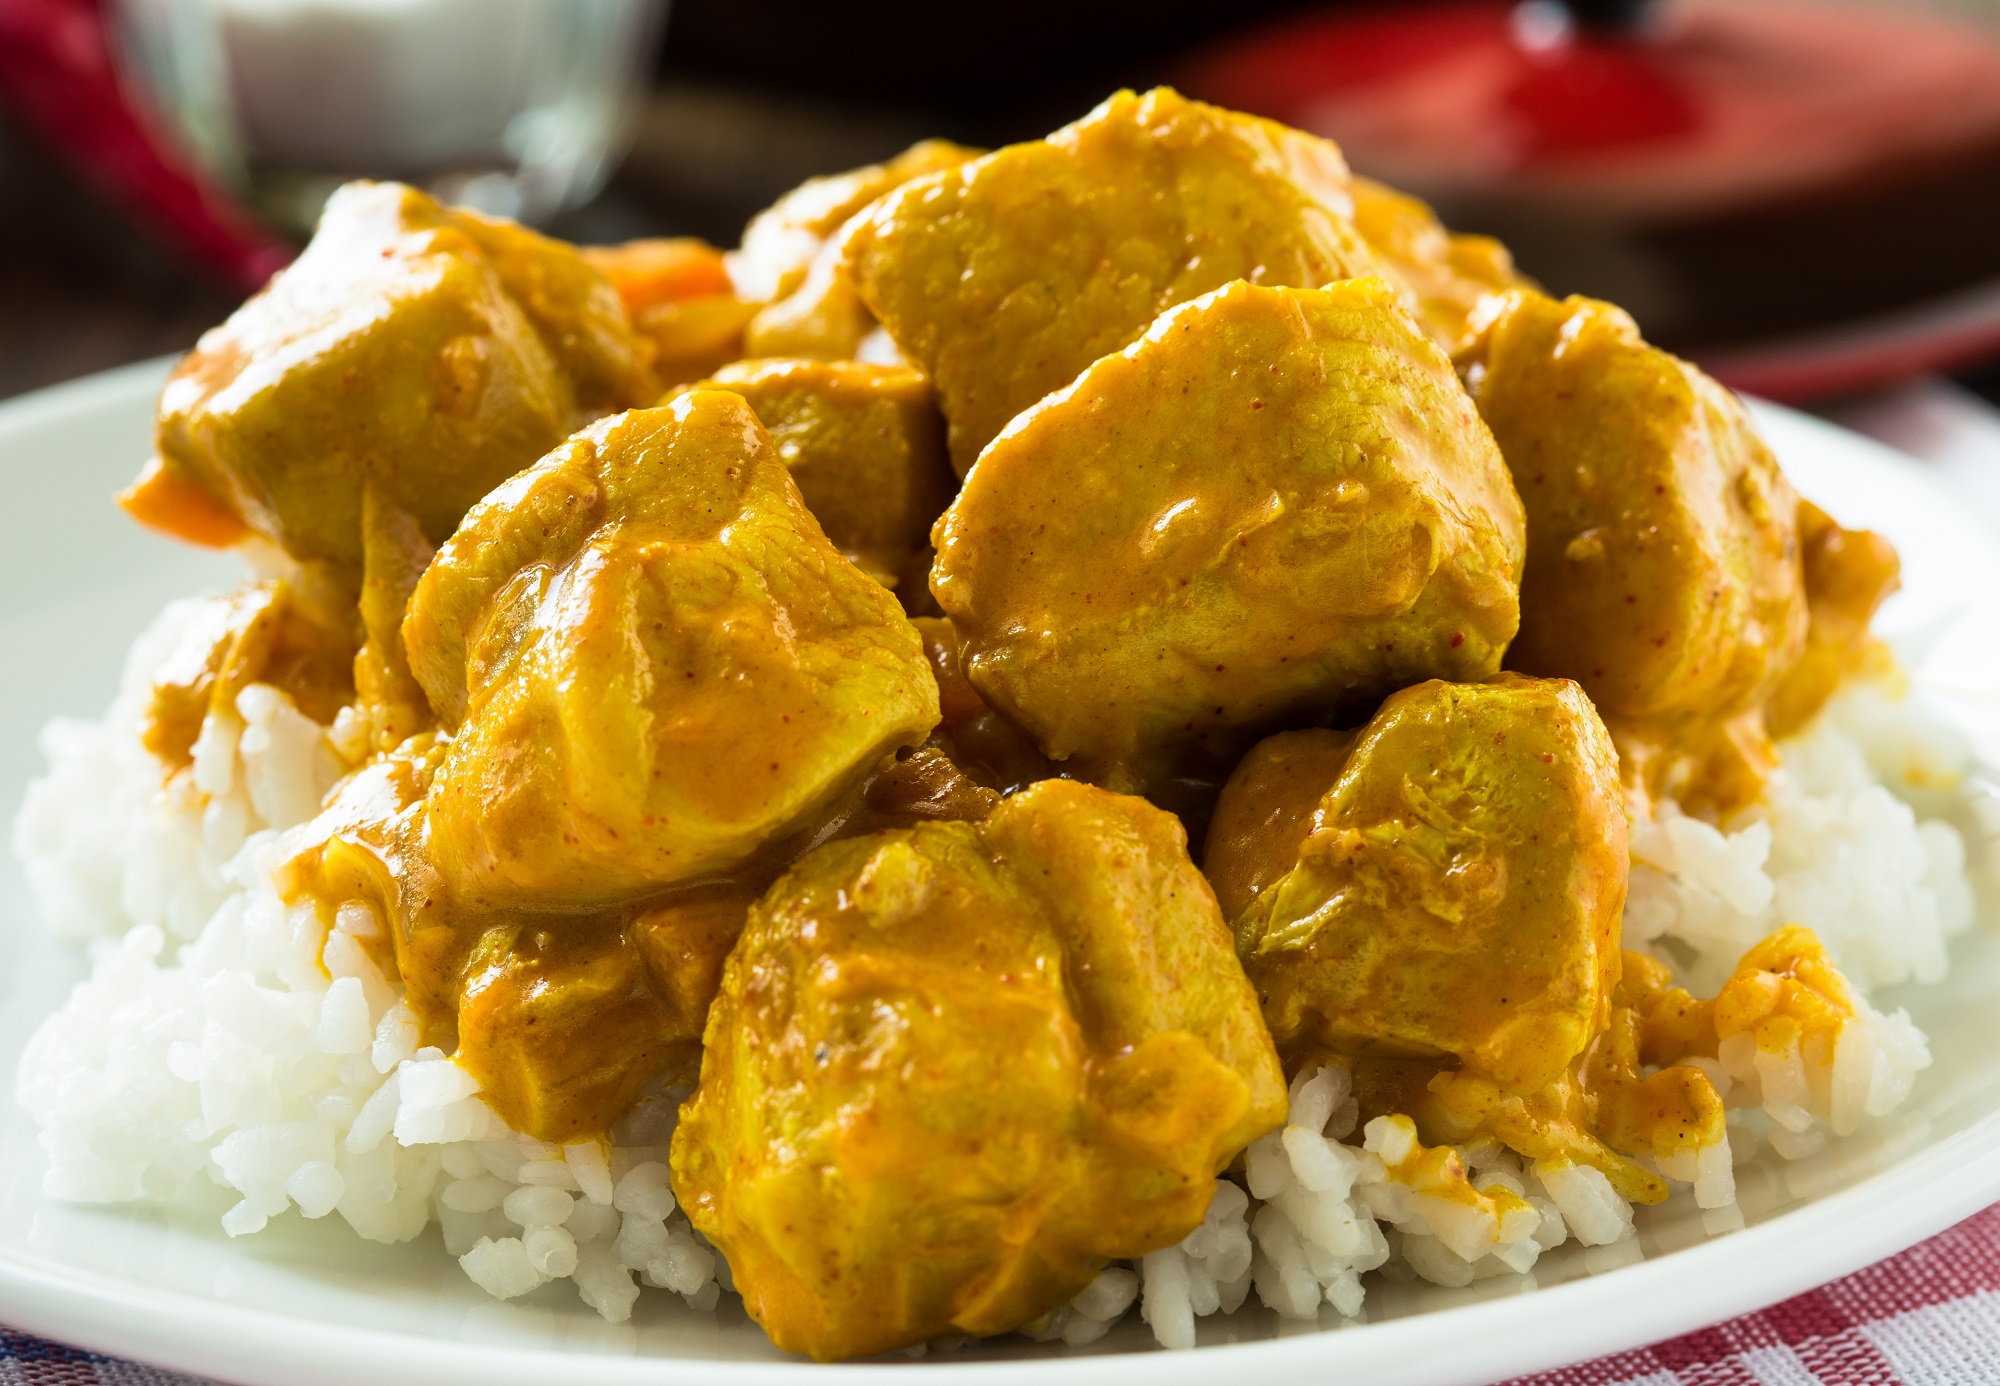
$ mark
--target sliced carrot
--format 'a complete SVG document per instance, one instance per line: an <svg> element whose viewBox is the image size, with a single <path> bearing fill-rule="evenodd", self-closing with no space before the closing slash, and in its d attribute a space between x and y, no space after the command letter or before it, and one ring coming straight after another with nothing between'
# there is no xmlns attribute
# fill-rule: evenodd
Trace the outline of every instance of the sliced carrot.
<svg viewBox="0 0 2000 1386"><path fill-rule="evenodd" d="M205 547L226 548L243 541L252 531L233 510L202 486L167 469L157 456L148 461L138 478L116 497L118 504L138 522L170 536Z"/></svg>
<svg viewBox="0 0 2000 1386"><path fill-rule="evenodd" d="M696 237L635 240L615 246L581 248L585 259L607 277L618 290L628 309L635 314L658 304L730 293L732 289L721 252Z"/></svg>

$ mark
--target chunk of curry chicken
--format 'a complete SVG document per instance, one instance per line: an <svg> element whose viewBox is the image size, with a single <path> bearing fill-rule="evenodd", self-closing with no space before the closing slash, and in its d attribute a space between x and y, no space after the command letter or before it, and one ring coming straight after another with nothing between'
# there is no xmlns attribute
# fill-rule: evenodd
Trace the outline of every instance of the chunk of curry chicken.
<svg viewBox="0 0 2000 1386"><path fill-rule="evenodd" d="M1510 668L1578 680L1618 737L1628 776L1652 793L1672 792L1695 808L1712 801L1722 813L1757 796L1774 763L1761 706L1804 648L1808 617L1798 530L1799 501L1738 400L1696 368L1644 343L1628 314L1606 303L1519 290L1504 298L1479 348L1478 406L1505 456L1527 512L1528 552L1522 580L1520 633L1507 655Z"/></svg>
<svg viewBox="0 0 2000 1386"><path fill-rule="evenodd" d="M1389 697L1342 758L1332 740L1247 759L1242 775L1264 785L1233 783L1211 828L1208 870L1235 886L1267 879L1281 847L1258 842L1258 827L1296 842L1294 865L1258 890L1235 924L1239 952L1280 1050L1294 1068L1310 1053L1453 1060L1512 1094L1534 1093L1557 1079L1605 1027L1619 967L1618 945L1628 869L1624 804L1611 740L1581 689L1569 681L1502 675L1484 683L1425 682ZM1338 759L1337 775L1303 823L1296 806Z"/></svg>
<svg viewBox="0 0 2000 1386"><path fill-rule="evenodd" d="M1516 270L1506 246L1489 237L1449 232L1426 202L1371 179L1358 176L1351 179L1355 226L1383 266L1399 280L1419 321L1446 351L1459 351L1497 295L1529 284Z"/></svg>
<svg viewBox="0 0 2000 1386"><path fill-rule="evenodd" d="M905 184L873 204L844 235L846 267L861 297L899 346L932 376L947 423L953 464L963 473L1013 416L1140 336L1162 311L1236 280L1309 287L1377 271L1377 263L1352 223L1347 169L1335 145L1297 130L1192 101L1164 87L1141 96L1124 91L1044 140L1020 144Z"/></svg>
<svg viewBox="0 0 2000 1386"><path fill-rule="evenodd" d="M750 220L738 249L726 255L727 269L739 293L747 300L763 303L778 302L802 286L817 255L849 219L882 196L916 178L963 164L982 152L939 139L923 139L889 160L838 173L810 178Z"/></svg>
<svg viewBox="0 0 2000 1386"><path fill-rule="evenodd" d="M929 530L952 496L955 481L944 456L943 429L926 378L911 368L857 362L784 358L739 361L686 388L727 390L744 396L765 426L808 507L836 548L884 586L922 588L928 567Z"/></svg>
<svg viewBox="0 0 2000 1386"><path fill-rule="evenodd" d="M885 766L813 823L801 842L775 842L733 871L618 904L545 900L524 907L461 891L437 869L426 801L446 748L435 735L419 734L343 782L284 875L288 899L312 899L336 923L346 901L365 902L388 929L367 942L380 966L400 977L424 1043L448 1051L480 1084L483 1100L514 1129L556 1143L602 1137L649 1084L693 1074L708 1010L720 986L722 968L752 905L802 849L820 841L922 822L982 820L1001 796L965 778L940 751L928 748Z"/></svg>
<svg viewBox="0 0 2000 1386"><path fill-rule="evenodd" d="M389 926L383 944L425 1036L479 1079L488 1102L515 1128L558 1142L604 1133L646 1082L692 1063L722 963L751 903L802 846L786 836L864 830L869 823L983 813L993 795L955 791L946 765L862 783L900 742L916 742L935 720L935 689L919 639L889 595L833 552L804 508L768 438L740 396L696 391L663 408L605 419L487 497L418 578L399 633L368 616L369 643L409 654L407 671L453 735L415 734L345 783L291 869L295 896L368 902ZM399 563L382 560L363 589L362 612L403 608ZM418 557L390 534L371 537L369 553Z"/></svg>
<svg viewBox="0 0 2000 1386"><path fill-rule="evenodd" d="M632 903L538 902L532 909L465 894L437 868L427 802L448 744L424 732L342 781L279 880L288 899L315 901L329 924L341 929L350 902L369 906L362 916L387 926L358 940L382 969L400 978L423 1043L446 1051L479 1082L483 1099L509 1126L536 1138L561 1143L604 1136L650 1082L693 1071L710 1001L751 902L778 872L770 866L695 883Z"/></svg>
<svg viewBox="0 0 2000 1386"><path fill-rule="evenodd" d="M950 621L935 617L915 617L913 623L920 631L940 692L940 721L929 743L975 781L999 792L1011 792L1041 780L1062 777L1063 767L1045 757L1027 733L989 705L964 675L962 640Z"/></svg>
<svg viewBox="0 0 2000 1386"><path fill-rule="evenodd" d="M1265 889L1289 874L1298 863L1299 848L1309 834L1323 796L1338 782L1360 733L1353 730L1314 728L1274 735L1258 743L1241 760L1224 785L1209 826L1202 864L1226 919L1236 921Z"/></svg>
<svg viewBox="0 0 2000 1386"><path fill-rule="evenodd" d="M1143 802L1072 782L1047 781L1009 798L982 824L929 824L831 844L808 854L754 909L711 1011L699 1087L684 1109L671 1150L677 1191L692 1221L726 1256L747 1308L779 1347L825 1360L875 1353L944 1334L1004 1332L1060 1306L1108 1262L1172 1244L1200 1225L1218 1173L1245 1144L1282 1122L1286 1095L1276 1057L1209 890L1187 856L1179 823Z"/></svg>
<svg viewBox="0 0 2000 1386"><path fill-rule="evenodd" d="M299 558L359 571L364 488L411 515L432 544L447 538L471 504L597 414L645 402L656 392L647 355L614 288L569 246L512 224L445 207L412 187L351 182L330 199L314 239L297 260L182 359L161 393L156 430L157 458L122 500L141 520L199 542L230 543L254 531Z"/></svg>
<svg viewBox="0 0 2000 1386"><path fill-rule="evenodd" d="M964 675L987 701L1030 732L1046 754L1114 787L1155 786L1183 759L1226 763L1260 729L1280 718L1364 711L1392 691L1425 677L1476 678L1495 671L1515 627L1522 515L1500 455L1443 353L1425 336L1384 280L1366 278L1309 290L1233 284L1167 312L1138 342L1095 363L1070 387L1027 411L988 448L936 528L932 590L962 639Z"/></svg>
<svg viewBox="0 0 2000 1386"><path fill-rule="evenodd" d="M746 347L750 355L842 359L855 358L878 324L858 294L845 268L840 234L846 223L879 198L913 179L958 166L982 152L936 139L921 141L889 161L807 181L750 221L740 248L727 256L730 273L742 298L761 305L746 327Z"/></svg>
<svg viewBox="0 0 2000 1386"><path fill-rule="evenodd" d="M918 637L891 594L844 559L823 536L751 406L736 393L701 391L599 422L500 487L474 508L419 581L402 628L410 666L452 738L427 804L437 866L462 894L498 902L608 903L733 869L822 811L899 747L919 743L938 719L937 692Z"/></svg>

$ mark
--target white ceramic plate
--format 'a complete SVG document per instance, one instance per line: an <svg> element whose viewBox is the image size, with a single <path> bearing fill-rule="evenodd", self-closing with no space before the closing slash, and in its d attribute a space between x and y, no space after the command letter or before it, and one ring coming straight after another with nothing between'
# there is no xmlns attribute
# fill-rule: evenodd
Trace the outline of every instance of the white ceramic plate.
<svg viewBox="0 0 2000 1386"><path fill-rule="evenodd" d="M1144 1328L1129 1322L1093 1350L1042 1349L1014 1339L942 1360L817 1367L777 1355L737 1308L700 1316L667 1295L646 1295L632 1324L605 1325L562 1283L508 1305L485 1299L442 1252L434 1231L414 1249L362 1244L334 1217L312 1224L288 1214L264 1234L232 1244L214 1224L223 1202L196 1197L168 1210L63 1208L40 1196L42 1161L31 1126L11 1101L11 1077L23 1039L82 971L79 958L40 936L12 856L0 873L0 1321L99 1350L256 1386L483 1383L493 1386L897 1379L940 1374L1037 1383L1354 1381L1464 1386L1642 1344L1771 1303L1909 1245L2000 1197L2000 959L1983 933L1961 941L1946 985L1894 995L1930 1033L1937 1058L1902 1113L1805 1162L1754 1164L1738 1174L1748 1228L1711 1239L1685 1195L1641 1216L1643 1261L1606 1270L1603 1250L1547 1256L1534 1272L1451 1291L1423 1286L1371 1286L1366 1324L1320 1333L1254 1309L1203 1327L1200 1350L1152 1353ZM0 405L0 490L7 518L0 570L0 806L10 816L38 762L36 730L50 715L94 715L109 699L126 645L169 598L232 581L233 563L149 537L124 520L109 499L146 454L150 406L164 367L149 363ZM1764 428L1799 488L1845 520L1885 530L1903 551L1907 587L1883 614L1884 628L1924 647L1920 670L1977 732L2000 723L2000 544L1930 483L1919 464L1810 418L1765 407Z"/></svg>

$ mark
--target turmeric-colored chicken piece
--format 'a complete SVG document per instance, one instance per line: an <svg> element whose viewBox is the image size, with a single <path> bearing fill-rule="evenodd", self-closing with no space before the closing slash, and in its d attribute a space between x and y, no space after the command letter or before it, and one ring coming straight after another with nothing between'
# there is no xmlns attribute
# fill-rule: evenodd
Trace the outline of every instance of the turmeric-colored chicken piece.
<svg viewBox="0 0 2000 1386"><path fill-rule="evenodd" d="M424 1043L445 1050L480 1083L483 1100L514 1129L559 1143L605 1135L650 1080L695 1068L709 1003L719 984L722 963L755 897L777 872L704 882L637 904L513 907L461 895L439 871L431 847L426 798L447 749L435 736L422 733L343 781L280 880L288 898L315 900L329 917L346 901L365 901L388 928L366 942L380 966L400 978Z"/></svg>
<svg viewBox="0 0 2000 1386"><path fill-rule="evenodd" d="M672 1142L676 1190L693 1223L725 1254L748 1310L779 1347L825 1360L877 1353L944 1334L1004 1332L1053 1309L1080 1290L1107 1261L1173 1244L1201 1223L1217 1174L1244 1145L1282 1122L1286 1095L1275 1055L1210 893L1188 858L1178 822L1143 802L1068 781L1047 781L1011 797L983 823L929 824L831 844L808 854L753 910L710 1016L700 1082Z"/></svg>
<svg viewBox="0 0 2000 1386"><path fill-rule="evenodd" d="M456 983L456 1061L479 1081L484 1100L516 1130L556 1143L606 1136L648 1083L664 1075L692 1078L709 1007L719 988L722 969L758 891L742 882L721 881L648 905L550 915L545 912L437 910L426 900L411 904L451 928L460 947L447 954Z"/></svg>
<svg viewBox="0 0 2000 1386"><path fill-rule="evenodd" d="M885 586L923 586L923 571L911 572L919 560L926 571L929 529L950 499L955 481L944 458L943 431L926 378L909 368L855 362L779 358L739 361L687 389L723 389L742 395L757 413L809 508L837 549Z"/></svg>
<svg viewBox="0 0 2000 1386"><path fill-rule="evenodd" d="M1202 870L1215 891L1226 919L1237 920L1260 893L1291 872L1323 797L1335 785L1354 747L1358 732L1318 728L1274 735L1258 743L1243 757L1224 786L1209 825Z"/></svg>
<svg viewBox="0 0 2000 1386"><path fill-rule="evenodd" d="M1756 713L1803 647L1808 614L1800 562L1796 497L1738 400L1694 367L1643 343L1629 315L1607 303L1521 291L1509 295L1484 338L1476 399L1510 467L1527 512L1528 556L1522 583L1521 632L1507 655L1510 668L1577 679L1621 740L1629 775L1695 802L1707 796L1727 807L1754 796L1773 760ZM1674 763L1687 755L1715 761L1717 768L1692 770ZM1704 790L1704 776L1723 781Z"/></svg>
<svg viewBox="0 0 2000 1386"><path fill-rule="evenodd" d="M917 744L938 720L936 688L917 635L890 594L838 554L810 516L767 433L741 395L704 390L600 422L487 496L438 554L412 596L403 632L412 670L453 739L428 801L431 841L441 872L463 893L491 901L612 902L731 869L808 821L900 746Z"/></svg>
<svg viewBox="0 0 2000 1386"><path fill-rule="evenodd" d="M740 248L728 256L729 270L743 299L763 305L747 325L746 348L754 356L789 356L831 360L853 358L877 323L861 300L844 269L839 234L846 222L875 200L915 178L964 163L980 152L942 140L924 140L888 161L807 181L751 220Z"/></svg>
<svg viewBox="0 0 2000 1386"><path fill-rule="evenodd" d="M1027 412L990 447L937 527L932 590L963 639L965 675L987 701L1035 735L1045 753L1115 787L1155 784L1176 758L1226 763L1247 739L1278 718L1364 712L1387 693L1425 677L1478 678L1494 671L1513 632L1522 536L1520 508L1499 455L1443 353L1424 336L1385 281L1369 278L1308 290L1234 284L1168 312L1134 345L1097 362L1070 387Z"/></svg>
<svg viewBox="0 0 2000 1386"><path fill-rule="evenodd" d="M572 386L578 409L589 419L631 403L644 403L658 386L649 370L646 350L635 331L618 288L572 244L545 236L512 220L484 215L463 206L437 209L477 244L508 294L520 307ZM393 183L405 195L423 196Z"/></svg>
<svg viewBox="0 0 2000 1386"><path fill-rule="evenodd" d="M354 695L351 714L365 733L361 743L376 753L386 753L434 724L426 697L410 670L401 633L408 600L436 552L413 517L392 504L383 502L373 485L364 487L362 514L363 563L355 605L364 638L352 664Z"/></svg>
<svg viewBox="0 0 2000 1386"><path fill-rule="evenodd" d="M1525 285L1504 245L1490 237L1452 233L1443 226L1430 207L1421 200L1371 179L1355 176L1351 183L1356 228L1387 271L1407 289L1419 320L1442 347L1455 352L1464 341L1479 310L1502 292Z"/></svg>
<svg viewBox="0 0 2000 1386"><path fill-rule="evenodd" d="M919 616L913 620L925 640L925 650L939 687L940 722L931 740L952 762L979 783L1002 792L1011 792L1040 780L1061 777L1062 767L1043 756L1031 737L985 701L964 675L962 646L957 630L945 619Z"/></svg>
<svg viewBox="0 0 2000 1386"><path fill-rule="evenodd" d="M1576 678L1608 718L1668 719L1740 707L1765 690L1798 653L1807 620L1797 546L1797 498L1736 400L1695 368L1645 344L1623 310L1588 299L1555 300L1523 290L1513 295L1490 329L1476 399L1515 477L1528 517L1528 559L1523 577L1521 629L1509 659L1526 671Z"/></svg>
<svg viewBox="0 0 2000 1386"><path fill-rule="evenodd" d="M1620 922L1627 878L1626 822L1614 748L1588 699L1570 682L1503 675L1482 684L1427 682L1394 694L1364 728L1316 809L1291 871L1260 891L1236 924L1238 950L1287 1062L1313 1050L1362 1055L1450 1058L1512 1093L1530 1093L1554 1081L1604 1028L1618 975ZM1243 835L1220 815L1212 830L1226 841Z"/></svg>
<svg viewBox="0 0 2000 1386"><path fill-rule="evenodd" d="M726 256L729 273L739 293L748 300L767 303L782 299L802 285L818 252L851 217L882 196L916 178L961 165L981 152L940 139L923 139L885 162L807 179L749 222L740 247Z"/></svg>
<svg viewBox="0 0 2000 1386"><path fill-rule="evenodd" d="M1018 145L906 184L874 204L845 235L846 265L862 298L901 348L932 375L946 419L953 464L963 473L1014 415L1072 380L1094 361L1138 339L1161 312L1236 280L1308 287L1378 271L1377 262L1353 226L1346 165L1332 143L1281 125L1194 102L1164 87L1141 96L1123 91L1047 139Z"/></svg>
<svg viewBox="0 0 2000 1386"><path fill-rule="evenodd" d="M599 914L569 914L553 919L525 911L499 911L458 919L468 950L451 955L458 972L455 1061L478 1081L487 1104L515 1129L558 1143L603 1136L659 1072L690 1070L697 1048L691 1028L663 999L652 980L644 953L627 942L627 912L613 909Z"/></svg>
<svg viewBox="0 0 2000 1386"><path fill-rule="evenodd" d="M176 368L161 395L156 434L158 461L124 499L132 512L200 540L228 540L228 515L300 558L360 569L363 488L412 515L431 543L443 542L472 503L597 414L643 402L655 391L646 354L613 287L570 247L519 227L443 207L414 188L355 182L330 199L317 234L298 260L200 342Z"/></svg>
<svg viewBox="0 0 2000 1386"><path fill-rule="evenodd" d="M870 340L879 333L879 325L858 294L844 266L842 244L830 241L817 255L804 282L784 298L757 308L744 331L745 350L750 355L830 360L854 359L866 355L885 364L909 364L899 351L876 353L869 351Z"/></svg>

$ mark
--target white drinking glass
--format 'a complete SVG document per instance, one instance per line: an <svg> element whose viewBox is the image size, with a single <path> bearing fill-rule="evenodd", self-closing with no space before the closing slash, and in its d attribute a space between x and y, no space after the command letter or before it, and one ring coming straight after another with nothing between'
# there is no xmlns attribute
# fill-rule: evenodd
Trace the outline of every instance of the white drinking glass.
<svg viewBox="0 0 2000 1386"><path fill-rule="evenodd" d="M133 86L176 144L271 220L293 231L309 231L331 189L355 177L393 178L418 184L453 202L537 223L596 194L621 151L635 98L653 63L667 0L118 0L116 11L121 54Z"/></svg>

